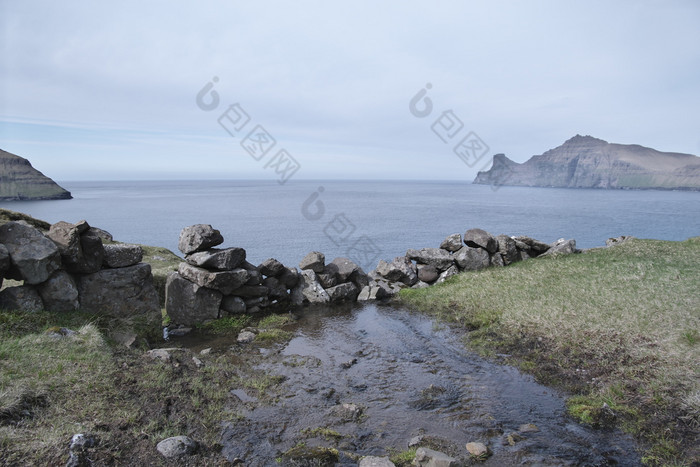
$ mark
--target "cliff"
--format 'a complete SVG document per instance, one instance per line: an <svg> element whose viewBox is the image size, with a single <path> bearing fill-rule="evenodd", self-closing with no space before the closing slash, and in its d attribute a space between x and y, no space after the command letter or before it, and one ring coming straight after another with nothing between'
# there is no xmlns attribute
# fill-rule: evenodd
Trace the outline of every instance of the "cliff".
<svg viewBox="0 0 700 467"><path fill-rule="evenodd" d="M493 165L490 170L478 173L473 183L518 186L585 188L615 188L700 190L700 157L689 154L662 152L638 145L626 145L610 143L593 137L576 135L558 147L536 156L521 164L508 159L504 154L495 155Z"/></svg>
<svg viewBox="0 0 700 467"><path fill-rule="evenodd" d="M72 199L71 194L53 181L34 168L28 160L0 149L0 201L15 200L40 200L63 199Z"/></svg>

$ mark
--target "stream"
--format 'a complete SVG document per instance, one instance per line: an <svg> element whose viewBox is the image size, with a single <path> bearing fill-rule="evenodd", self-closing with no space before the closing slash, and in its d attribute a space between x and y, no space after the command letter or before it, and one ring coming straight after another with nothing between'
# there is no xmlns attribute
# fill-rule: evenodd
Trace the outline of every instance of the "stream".
<svg viewBox="0 0 700 467"><path fill-rule="evenodd" d="M321 309L308 308L298 312L296 321L284 329L294 336L284 343L260 347L255 369L280 377L272 399L262 402L243 387L231 387L237 416L225 421L222 437L223 453L229 460L251 466L280 465L327 465L289 460L281 454L303 442L304 448L331 447L341 452L335 465L357 465L356 456L384 456L407 449L410 441L451 455L466 464L472 463L464 444L475 441L488 445L492 455L480 464L497 466L518 465L626 466L641 465L637 445L630 437L617 430L597 430L577 423L566 414L565 399L561 393L536 383L533 378L512 367L491 362L465 349L459 333L422 314L401 307L367 304Z"/></svg>

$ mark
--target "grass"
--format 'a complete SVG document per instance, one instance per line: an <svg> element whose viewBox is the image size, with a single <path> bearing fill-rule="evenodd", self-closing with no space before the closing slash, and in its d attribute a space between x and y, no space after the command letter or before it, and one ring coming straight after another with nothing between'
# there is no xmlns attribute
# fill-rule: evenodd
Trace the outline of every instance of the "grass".
<svg viewBox="0 0 700 467"><path fill-rule="evenodd" d="M154 285L158 293L161 306L165 306L165 286L168 274L173 271L177 271L179 264L184 260L172 252L164 247L158 247L141 245L143 252L143 257L142 261L151 265Z"/></svg>
<svg viewBox="0 0 700 467"><path fill-rule="evenodd" d="M700 425L699 340L700 320L700 236L683 242L635 240L607 249L595 249L580 255L531 260L509 266L458 275L441 285L419 290L403 290L400 295L402 301L470 330L466 343L484 354L512 354L512 362L534 374L543 382L563 387L577 396L569 401L570 412L583 421L594 424L614 423L637 435L650 446L645 461L651 465L698 461L699 454L693 440Z"/></svg>

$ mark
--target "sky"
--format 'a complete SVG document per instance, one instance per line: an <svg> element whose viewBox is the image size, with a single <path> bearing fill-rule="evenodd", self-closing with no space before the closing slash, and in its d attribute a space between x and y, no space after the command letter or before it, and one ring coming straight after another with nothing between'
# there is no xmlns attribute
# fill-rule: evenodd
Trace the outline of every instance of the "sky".
<svg viewBox="0 0 700 467"><path fill-rule="evenodd" d="M640 144L664 151L700 154L700 1L434 1L339 2L319 1L67 1L0 0L0 148L29 159L35 167L56 180L245 179L373 179L470 180L499 152L520 163L557 146L578 133L617 143Z"/></svg>

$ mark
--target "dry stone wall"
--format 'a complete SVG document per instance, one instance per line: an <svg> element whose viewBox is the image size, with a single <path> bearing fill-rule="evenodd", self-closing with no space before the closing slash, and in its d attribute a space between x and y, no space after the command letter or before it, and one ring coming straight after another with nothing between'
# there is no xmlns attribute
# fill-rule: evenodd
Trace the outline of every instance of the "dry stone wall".
<svg viewBox="0 0 700 467"><path fill-rule="evenodd" d="M141 262L143 254L141 246L124 244L103 244L103 240L111 240L111 236L103 230L91 227L85 220L77 223L57 222L45 233L23 221L6 223L0 226L0 286L5 278L21 281L22 285L7 287L0 292L0 308L13 310L30 311L46 310L60 312L66 312L78 309L123 318L142 317L148 322L160 322L160 309L157 293L154 287L150 265Z"/></svg>

